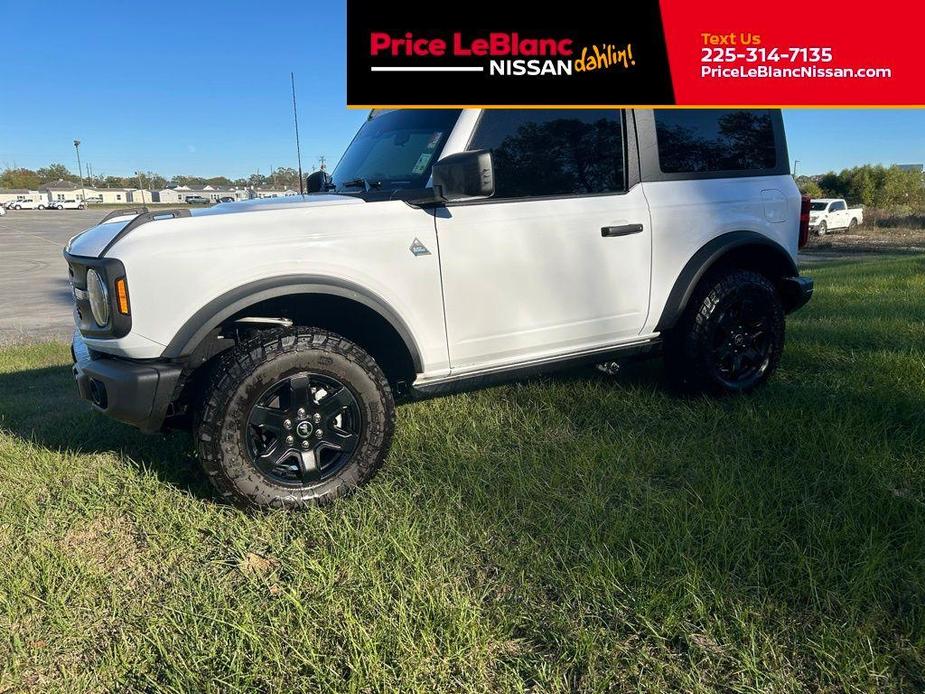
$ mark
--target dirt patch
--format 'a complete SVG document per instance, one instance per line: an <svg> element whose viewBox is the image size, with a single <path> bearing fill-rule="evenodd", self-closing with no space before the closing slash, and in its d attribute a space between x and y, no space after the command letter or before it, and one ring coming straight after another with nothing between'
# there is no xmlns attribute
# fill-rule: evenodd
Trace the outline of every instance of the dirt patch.
<svg viewBox="0 0 925 694"><path fill-rule="evenodd" d="M119 585L130 590L137 585L145 573L144 565L140 556L146 545L140 532L131 520L122 516L96 518L88 523L75 526L66 533L61 543L62 550L82 563L119 580Z"/></svg>
<svg viewBox="0 0 925 694"><path fill-rule="evenodd" d="M266 557L256 553L249 552L238 563L238 568L244 575L251 576L263 576L271 572L279 562L274 558L270 557Z"/></svg>
<svg viewBox="0 0 925 694"><path fill-rule="evenodd" d="M802 252L806 253L823 252L911 252L925 252L925 229L913 229L901 228L891 229L871 227L861 227L853 233L833 232L822 237L811 236L809 242Z"/></svg>

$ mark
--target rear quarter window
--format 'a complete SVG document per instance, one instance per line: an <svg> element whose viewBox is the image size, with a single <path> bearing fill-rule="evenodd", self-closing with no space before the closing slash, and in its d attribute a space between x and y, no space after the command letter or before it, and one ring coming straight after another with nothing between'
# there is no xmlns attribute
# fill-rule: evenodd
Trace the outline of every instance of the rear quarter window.
<svg viewBox="0 0 925 694"><path fill-rule="evenodd" d="M663 173L697 173L758 171L773 170L777 165L777 154L771 110L755 110L673 109L654 111L658 152L659 167Z"/></svg>

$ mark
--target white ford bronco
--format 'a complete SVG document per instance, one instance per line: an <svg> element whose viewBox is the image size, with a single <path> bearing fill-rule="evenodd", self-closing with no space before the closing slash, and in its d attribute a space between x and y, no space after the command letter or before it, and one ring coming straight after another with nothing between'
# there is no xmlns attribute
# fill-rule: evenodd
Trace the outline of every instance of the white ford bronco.
<svg viewBox="0 0 925 694"><path fill-rule="evenodd" d="M789 174L782 117L773 110L581 110L378 110L371 113L333 172L310 175L307 195L221 204L207 209L119 210L71 240L65 251L75 298L74 374L81 395L102 412L148 432L191 426L201 463L220 494L239 504L293 507L332 500L370 479L387 456L393 433L396 400L427 397L568 366L663 354L670 374L683 386L716 393L748 391L768 379L781 360L785 316L810 300L813 283L797 273L797 250L808 236L809 208Z"/></svg>

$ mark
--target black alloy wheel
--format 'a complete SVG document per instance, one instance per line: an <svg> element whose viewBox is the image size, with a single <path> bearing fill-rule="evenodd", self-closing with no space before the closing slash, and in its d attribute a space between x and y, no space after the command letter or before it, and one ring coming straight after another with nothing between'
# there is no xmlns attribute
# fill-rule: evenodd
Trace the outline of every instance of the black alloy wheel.
<svg viewBox="0 0 925 694"><path fill-rule="evenodd" d="M771 361L771 353L774 342L771 327L773 312L767 295L746 285L728 298L714 324L711 338L712 350L712 366L716 379L726 387L733 390L747 389L761 378Z"/></svg>
<svg viewBox="0 0 925 694"><path fill-rule="evenodd" d="M301 326L290 329L260 331L225 352L209 368L198 395L199 405L194 411L194 427L198 453L205 473L221 497L242 507L283 508L295 509L326 504L345 496L369 481L382 465L390 449L395 421L395 407L388 379L370 354L348 339L319 327Z"/></svg>
<svg viewBox="0 0 925 694"><path fill-rule="evenodd" d="M778 367L782 355L785 335L785 317L781 297L767 277L753 271L730 268L713 272L702 280L678 322L665 338L664 355L669 376L675 384L685 390L708 392L718 395L749 392L766 381Z"/></svg>
<svg viewBox="0 0 925 694"><path fill-rule="evenodd" d="M245 435L248 452L255 467L278 484L311 485L334 476L348 464L363 432L363 419L357 398L349 387L332 377L309 372L301 372L284 378L270 386L252 405L247 419Z"/></svg>

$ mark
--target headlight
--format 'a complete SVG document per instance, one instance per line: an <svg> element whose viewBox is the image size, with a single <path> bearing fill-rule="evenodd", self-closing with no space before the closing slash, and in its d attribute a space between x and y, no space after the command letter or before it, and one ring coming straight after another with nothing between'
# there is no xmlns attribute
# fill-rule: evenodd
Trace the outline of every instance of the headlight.
<svg viewBox="0 0 925 694"><path fill-rule="evenodd" d="M99 327L104 327L109 323L110 315L110 309L108 291L102 277L93 269L89 269L87 273L87 288L92 312L94 319Z"/></svg>

